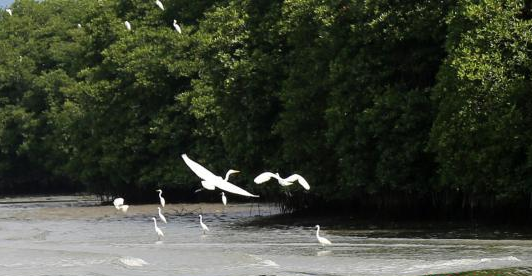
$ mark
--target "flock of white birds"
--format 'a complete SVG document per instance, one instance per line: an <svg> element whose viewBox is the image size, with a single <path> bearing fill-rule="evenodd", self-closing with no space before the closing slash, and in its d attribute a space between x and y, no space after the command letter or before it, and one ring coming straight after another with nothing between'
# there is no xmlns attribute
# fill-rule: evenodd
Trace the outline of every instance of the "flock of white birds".
<svg viewBox="0 0 532 276"><path fill-rule="evenodd" d="M240 172L236 170L229 170L223 178L214 174L196 162L190 159L186 154L182 154L181 156L186 164L201 180L202 188L195 191L208 190L214 190L217 188L223 191L248 197L259 197L258 195L254 195L243 189L229 182L228 183L229 175ZM261 184L266 182L273 178L276 179L281 186L289 186L297 182L306 190L310 190L310 186L306 180L301 176L297 174L293 174L283 179L278 173L264 172L256 177L253 181L257 184ZM129 205L124 205L124 198L116 198L113 202L115 208L125 213L128 211ZM160 202L161 206L158 210L159 217L162 222L167 223L166 217L163 215L161 207L165 206L165 200L162 196L162 190L156 190L159 194ZM316 235L317 239L322 246L331 245L330 241L323 237L319 236L320 227L316 224ZM157 225L157 221L156 217L152 217L154 223L154 227L160 241L164 234ZM203 223L202 215L199 215L200 225L204 233L210 229ZM174 18L173 26L176 31L181 34L181 29ZM125 26L128 31L132 31L132 24L128 21L124 21ZM160 0L156 0L155 3L160 9L164 11L164 5ZM221 192L223 205L227 205L227 199L224 192ZM9 9L4 10L12 17L13 11ZM81 28L81 24L77 24L77 28Z"/></svg>
<svg viewBox="0 0 532 276"><path fill-rule="evenodd" d="M202 189L213 190L217 188L226 192L249 197L259 197L258 195L254 195L235 185L229 182L228 179L231 174L238 173L238 171L230 169L226 174L225 178L217 176L201 165L189 158L186 154L180 155L186 164L201 180ZM273 178L275 178L281 186L288 186L293 184L297 181L305 190L310 190L310 186L306 180L301 176L297 174L294 174L285 178L280 177L278 173L264 172L255 178L254 181L257 184L261 184L266 182ZM161 207L157 207L160 220L166 224L167 220L162 211L165 206L166 202L162 194L162 190L158 189L159 198ZM113 202L116 209L126 213L130 205L124 205L124 198L116 198ZM319 243L323 246L332 244L329 240L319 235L320 226L316 224L316 237ZM154 224L155 231L158 236L158 240L164 237L164 233L157 225L157 221L156 217L152 217ZM200 213L199 218L200 225L204 234L210 230L203 221L202 215ZM227 199L224 192L221 192L222 200L223 205L227 205Z"/></svg>

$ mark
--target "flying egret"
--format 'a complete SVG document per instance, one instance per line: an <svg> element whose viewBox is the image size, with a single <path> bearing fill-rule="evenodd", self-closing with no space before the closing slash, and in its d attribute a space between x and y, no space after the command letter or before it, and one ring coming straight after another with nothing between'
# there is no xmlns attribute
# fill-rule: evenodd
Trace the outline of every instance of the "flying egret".
<svg viewBox="0 0 532 276"><path fill-rule="evenodd" d="M180 27L177 23L177 20L174 19L173 21L173 25L176 31L181 34L182 32L182 31Z"/></svg>
<svg viewBox="0 0 532 276"><path fill-rule="evenodd" d="M125 25L127 30L130 31L131 31L132 27L131 29L131 25L129 21L125 21L124 23Z"/></svg>
<svg viewBox="0 0 532 276"><path fill-rule="evenodd" d="M187 154L182 154L181 156L187 165L196 175L202 179L201 183L204 188L210 190L214 190L216 187L227 192L241 195L251 197L259 197L258 195L254 195L235 185L227 181L229 175L238 171L233 170L229 170L226 175L226 179L223 179L219 176L214 175L214 174L199 164L192 160L188 158Z"/></svg>
<svg viewBox="0 0 532 276"><path fill-rule="evenodd" d="M12 11L13 10L9 9L4 10L11 16L12 16Z"/></svg>
<svg viewBox="0 0 532 276"><path fill-rule="evenodd" d="M202 219L202 215L200 214L199 216L200 220L200 224L203 231L203 234L205 234L205 231L209 231L209 228L203 223Z"/></svg>
<svg viewBox="0 0 532 276"><path fill-rule="evenodd" d="M278 173L275 174L270 172L264 172L256 177L253 181L257 184L261 184L271 179L272 177L277 179L279 184L283 186L288 186L294 184L295 180L296 181L305 189L309 191L310 187L307 181L301 176L297 174L294 174L286 178L282 179Z"/></svg>
<svg viewBox="0 0 532 276"><path fill-rule="evenodd" d="M160 207L156 207L158 208L158 213L161 220L162 220L166 225L167 221L164 215L162 214L161 209Z"/></svg>
<svg viewBox="0 0 532 276"><path fill-rule="evenodd" d="M317 228L316 232L316 236L320 244L323 246L327 245L331 245L332 243L327 239L323 237L319 236L320 226L318 225L314 226Z"/></svg>
<svg viewBox="0 0 532 276"><path fill-rule="evenodd" d="M160 9L164 11L164 7L161 1L160 0L156 0L155 3Z"/></svg>
<svg viewBox="0 0 532 276"><path fill-rule="evenodd" d="M152 218L154 222L154 227L156 232L158 236L158 240L160 240L163 236L164 238L164 233L162 231L157 225L156 219L157 218L153 217Z"/></svg>
<svg viewBox="0 0 532 276"><path fill-rule="evenodd" d="M222 199L222 203L225 205L223 206L227 205L227 199L224 193L225 192L221 192Z"/></svg>
<svg viewBox="0 0 532 276"><path fill-rule="evenodd" d="M160 203L163 208L164 208L165 204L165 200L162 196L162 191L163 190L159 189L155 191L159 192Z"/></svg>

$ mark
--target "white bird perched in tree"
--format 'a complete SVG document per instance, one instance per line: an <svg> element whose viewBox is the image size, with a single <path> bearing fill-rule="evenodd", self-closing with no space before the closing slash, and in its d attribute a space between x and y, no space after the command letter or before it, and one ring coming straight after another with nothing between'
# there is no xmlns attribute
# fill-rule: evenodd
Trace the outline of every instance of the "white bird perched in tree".
<svg viewBox="0 0 532 276"><path fill-rule="evenodd" d="M77 25L78 28L82 28L82 26L79 22Z"/></svg>
<svg viewBox="0 0 532 276"><path fill-rule="evenodd" d="M160 207L156 207L158 208L158 213L161 220L162 221L163 221L166 225L167 221L164 215L162 214L161 209Z"/></svg>
<svg viewBox="0 0 532 276"><path fill-rule="evenodd" d="M205 234L205 231L209 231L209 228L203 223L202 219L202 215L199 215L200 220L200 224L203 231L203 234Z"/></svg>
<svg viewBox="0 0 532 276"><path fill-rule="evenodd" d="M155 191L159 192L160 203L163 208L165 207L165 200L162 196L162 191L163 190L159 189Z"/></svg>
<svg viewBox="0 0 532 276"><path fill-rule="evenodd" d="M322 246L329 245L333 244L327 239L323 237L322 237L319 235L320 227L319 225L314 226L317 228L316 232L316 236L319 242Z"/></svg>
<svg viewBox="0 0 532 276"><path fill-rule="evenodd" d="M131 25L129 21L125 21L124 23L125 25L127 30L130 31L131 31L132 27L131 29Z"/></svg>
<svg viewBox="0 0 532 276"><path fill-rule="evenodd" d="M301 176L297 174L294 174L286 178L282 179L278 173L275 174L270 172L264 172L255 178L254 181L257 184L261 184L271 179L272 177L277 179L279 184L283 186L288 186L294 184L295 180L296 182L297 180L302 187L307 190L311 189L307 181Z"/></svg>
<svg viewBox="0 0 532 276"><path fill-rule="evenodd" d="M214 174L199 164L192 160L187 157L186 153L181 155L187 165L196 175L202 179L201 183L204 188L208 190L214 190L216 187L227 192L249 197L259 197L258 195L254 195L235 185L227 181L230 174L238 172L234 170L229 170L226 175L225 179L223 179L219 176L214 175Z"/></svg>
<svg viewBox="0 0 532 276"><path fill-rule="evenodd" d="M163 236L164 238L164 233L162 231L157 225L156 218L154 217L152 217L154 223L154 227L156 232L158 236L158 240L160 240Z"/></svg>
<svg viewBox="0 0 532 276"><path fill-rule="evenodd" d="M182 32L182 31L180 27L177 23L177 20L174 19L173 21L173 25L176 31L181 34Z"/></svg>
<svg viewBox="0 0 532 276"><path fill-rule="evenodd" d="M124 199L122 198L116 198L115 200L114 198L113 204L117 210L121 210L124 213L126 213L129 207L129 205L124 205Z"/></svg>
<svg viewBox="0 0 532 276"><path fill-rule="evenodd" d="M225 205L223 206L227 205L227 199L224 193L225 192L221 192L222 199L222 203Z"/></svg>
<svg viewBox="0 0 532 276"><path fill-rule="evenodd" d="M13 10L9 9L4 10L11 16L12 16L12 11Z"/></svg>
<svg viewBox="0 0 532 276"><path fill-rule="evenodd" d="M164 11L164 7L161 1L160 0L156 0L155 3L160 9Z"/></svg>

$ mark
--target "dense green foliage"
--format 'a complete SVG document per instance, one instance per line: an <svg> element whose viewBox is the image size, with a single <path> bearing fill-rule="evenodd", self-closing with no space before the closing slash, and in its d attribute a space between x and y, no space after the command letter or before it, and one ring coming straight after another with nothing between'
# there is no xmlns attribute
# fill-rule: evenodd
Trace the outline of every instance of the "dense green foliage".
<svg viewBox="0 0 532 276"><path fill-rule="evenodd" d="M426 211L462 210L466 215L479 208L487 211L504 205L525 209L532 205L532 102L531 91L532 47L532 2L484 0L424 1L353 0L243 0L163 1L166 10L160 10L153 1L17 0L12 6L13 16L0 12L0 190L4 192L89 191L104 195L125 195L133 201L151 200L157 186L166 189L168 199L217 198L217 193L192 194L200 182L183 163L179 155L185 153L221 176L230 167L243 171L232 182L260 194L267 200L275 200L296 208L324 206L383 209L416 208ZM252 183L253 177L264 170L287 174L298 173L306 177L313 189L306 193L298 186L289 187L290 193L273 183L259 186ZM171 24L176 18L184 33L176 33ZM125 29L124 20L131 22L132 32Z"/></svg>

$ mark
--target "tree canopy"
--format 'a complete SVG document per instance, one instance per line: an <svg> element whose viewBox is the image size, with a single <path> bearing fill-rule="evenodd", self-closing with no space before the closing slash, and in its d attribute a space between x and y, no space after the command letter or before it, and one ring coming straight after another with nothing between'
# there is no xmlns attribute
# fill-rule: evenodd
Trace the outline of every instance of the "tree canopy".
<svg viewBox="0 0 532 276"><path fill-rule="evenodd" d="M13 15L0 11L0 189L3 193L88 191L108 196L123 195L134 201L148 201L155 188L165 188L169 200L216 199L217 193L192 194L200 182L179 157L184 152L221 176L229 167L242 171L233 183L294 209L330 206L352 211L363 208L444 212L458 210L470 216L477 210L492 210L502 206L528 211L532 205L532 116L531 85L532 51L532 2L483 0L423 1L354 0L240 0L164 1L164 12L151 1L16 0L12 7ZM309 192L293 185L288 193L277 185L254 185L253 177L264 171L303 175L312 186ZM172 25L175 18L183 31L177 33ZM131 22L131 31L126 30L125 21Z"/></svg>

